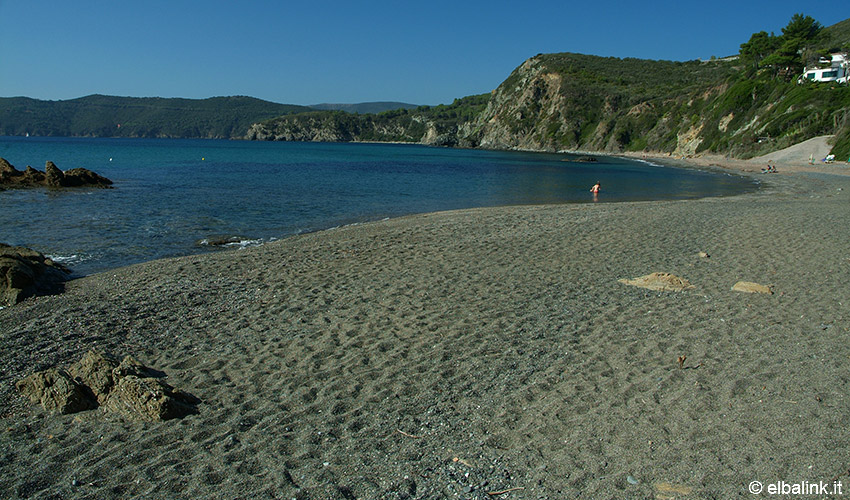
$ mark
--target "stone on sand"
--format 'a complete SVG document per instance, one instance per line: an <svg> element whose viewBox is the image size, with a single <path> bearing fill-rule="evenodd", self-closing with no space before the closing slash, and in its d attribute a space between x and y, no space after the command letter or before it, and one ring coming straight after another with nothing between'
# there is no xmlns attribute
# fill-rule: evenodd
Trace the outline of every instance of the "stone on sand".
<svg viewBox="0 0 850 500"><path fill-rule="evenodd" d="M116 381L121 378L128 376L134 376L140 378L159 378L165 375L146 366L131 356L128 355L124 357L118 365L113 371L113 376Z"/></svg>
<svg viewBox="0 0 850 500"><path fill-rule="evenodd" d="M8 245L0 242L0 305L13 305L28 297L35 295L52 293L59 290L70 272L67 268L55 262L36 251L28 248Z"/></svg>
<svg viewBox="0 0 850 500"><path fill-rule="evenodd" d="M108 395L114 385L113 372L119 365L118 359L113 356L93 350L85 354L82 359L68 367L68 372L80 383L90 388L99 405L105 404Z"/></svg>
<svg viewBox="0 0 850 500"><path fill-rule="evenodd" d="M738 281L732 288L733 291L748 293L758 293L772 295L773 293L769 286L762 285L757 283L744 281Z"/></svg>
<svg viewBox="0 0 850 500"><path fill-rule="evenodd" d="M51 368L46 370L32 374L17 383L16 387L21 394L27 397L34 403L40 403L47 411L53 411L63 414L73 413L95 408L97 406L88 395L85 387L77 383L68 372L60 369Z"/></svg>
<svg viewBox="0 0 850 500"><path fill-rule="evenodd" d="M630 285L652 290L669 291L681 291L695 288L690 282L685 279L669 273L661 272L654 272L650 274L632 279L620 279L619 282Z"/></svg>
<svg viewBox="0 0 850 500"><path fill-rule="evenodd" d="M689 496L693 493L693 488L687 485L664 482L656 482L654 485L657 500L672 500Z"/></svg>
<svg viewBox="0 0 850 500"><path fill-rule="evenodd" d="M117 383L110 392L103 409L111 412L120 414L131 419L150 421L166 420L181 417L192 412L193 398L182 392L173 388L160 379L151 377L141 378L134 375L128 375L118 379Z"/></svg>
<svg viewBox="0 0 850 500"><path fill-rule="evenodd" d="M105 411L118 414L127 418L136 420L155 421L178 418L195 412L195 405L200 401L190 394L175 389L162 380L164 374L147 367L128 355L120 363L116 357L96 351L90 351L79 361L69 366L67 371L53 368L31 375L16 384L19 391L35 403L41 403L45 409L62 413L72 413L100 407Z"/></svg>

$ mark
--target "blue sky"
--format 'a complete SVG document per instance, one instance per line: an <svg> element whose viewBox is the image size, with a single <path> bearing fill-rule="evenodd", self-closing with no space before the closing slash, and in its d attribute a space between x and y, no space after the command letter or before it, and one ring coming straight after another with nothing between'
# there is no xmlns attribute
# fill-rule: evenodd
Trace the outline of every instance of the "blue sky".
<svg viewBox="0 0 850 500"><path fill-rule="evenodd" d="M304 104L400 101L421 104L449 103L455 98L491 91L526 59L538 53L571 52L608 56L676 60L704 59L734 54L754 31L780 32L795 12L807 13L827 27L850 16L848 1L659 1L651 2L526 0L522 2L443 0L413 2L373 0L349 1L304 0L298 1L202 1L0 0L0 97L23 96L53 100L74 98L92 94L201 98L226 95L248 95L280 103Z"/></svg>

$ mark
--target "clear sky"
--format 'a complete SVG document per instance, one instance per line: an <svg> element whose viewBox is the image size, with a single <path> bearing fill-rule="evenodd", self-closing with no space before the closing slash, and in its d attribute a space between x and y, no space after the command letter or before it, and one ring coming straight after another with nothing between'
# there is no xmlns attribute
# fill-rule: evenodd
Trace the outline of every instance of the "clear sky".
<svg viewBox="0 0 850 500"><path fill-rule="evenodd" d="M681 61L733 55L752 33L763 30L779 34L794 13L801 12L828 26L850 17L850 3L846 0L816 0L809 2L781 0L648 1L634 2L603 0L446 1L366 0L195 1L53 0L0 0L0 95L55 100L98 94L125 96L205 98L214 96L247 95L281 103L301 104L400 101L418 104L450 103L455 97L490 92L526 59L538 53L562 52Z"/></svg>

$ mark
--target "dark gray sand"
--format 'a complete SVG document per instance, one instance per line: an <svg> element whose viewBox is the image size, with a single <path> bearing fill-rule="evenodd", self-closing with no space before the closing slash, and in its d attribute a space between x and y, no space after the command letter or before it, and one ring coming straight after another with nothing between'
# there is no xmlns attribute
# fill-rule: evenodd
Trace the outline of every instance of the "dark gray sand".
<svg viewBox="0 0 850 500"><path fill-rule="evenodd" d="M751 498L749 483L841 481L850 488L850 178L799 173L765 176L765 189L747 196L689 201L495 208L422 215L298 236L254 249L152 262L75 280L62 295L32 299L0 311L0 498L271 498L326 499ZM13 383L34 371L75 361L91 348L127 355L168 374L168 382L202 399L198 414L161 423L126 422L97 410L73 415L50 415L17 395ZM681 292L649 291L617 281L663 271L687 279L695 288ZM735 293L731 287L740 280L772 286L773 295Z"/></svg>

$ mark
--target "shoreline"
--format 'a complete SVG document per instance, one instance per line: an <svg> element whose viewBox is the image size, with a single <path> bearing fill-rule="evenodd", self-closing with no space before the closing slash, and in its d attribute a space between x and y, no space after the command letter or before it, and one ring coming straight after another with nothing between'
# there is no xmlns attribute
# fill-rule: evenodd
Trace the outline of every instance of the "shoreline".
<svg viewBox="0 0 850 500"><path fill-rule="evenodd" d="M824 157L829 153L830 147L827 142L833 136L823 136L811 139L785 149L747 160L740 159L714 154L701 154L682 157L677 157L671 154L652 152L621 153L616 155L632 159L647 159L668 162L673 165L689 165L695 167L716 167L725 170L761 174L768 163L775 166L779 174L802 173L827 174L831 175L850 176L850 162L836 162L827 164L816 160L814 164L809 164L809 157L820 158Z"/></svg>
<svg viewBox="0 0 850 500"><path fill-rule="evenodd" d="M125 251L127 237L120 244L117 240L110 248L103 248L99 239L77 241L72 232L67 238L55 240L39 231L28 229L9 235L15 243L30 246L73 268L75 278L136 263L143 259L152 259L167 256L189 255L215 249L206 248L201 242L205 239L238 236L250 239L272 240L299 232L322 230L354 220L372 220L382 218L386 215L395 217L413 212L420 213L433 210L476 205L485 205L537 203L591 202L581 181L564 189L560 187L555 190L538 189L533 200L523 200L521 195L503 198L467 200L459 199L456 203L424 204L417 203L410 207L400 203L381 203L377 199L375 206L382 205L379 211L368 212L365 216L347 216L341 212L329 222L315 218L310 225L300 225L286 217L281 219L281 229L267 229L261 224L246 225L241 223L241 217L227 217L229 224L219 224L219 227L236 227L245 226L246 230L220 230L198 231L183 238L176 232L161 241L143 241L139 250L132 252ZM625 184L617 188L617 196L648 199L656 197L676 196L680 194L674 190L646 191ZM735 190L735 183L728 180L722 182L727 186L707 195L723 195L726 188ZM604 193L600 200L607 203L615 198L614 186L608 186L609 192ZM125 224L127 232L122 234L143 234L137 224ZM14 213L8 218L11 224L26 215ZM692 192L681 191L681 196L701 196L696 189ZM193 214L192 206L184 206L178 213ZM547 154L545 158L557 160L564 157ZM287 210L268 211L278 217ZM32 228L40 227L39 219L35 219ZM740 184L739 189L753 189ZM79 210L69 210L70 214L82 212ZM403 150L392 154L406 155ZM134 220L125 214L124 220ZM110 207L100 207L108 212ZM519 161L525 161L526 157L521 157ZM682 174L690 175L683 169ZM509 186L505 191L514 190Z"/></svg>
<svg viewBox="0 0 850 500"><path fill-rule="evenodd" d="M14 496L237 497L260 493L285 498L491 498L490 493L513 489L502 498L730 497L744 495L749 481L850 481L844 452L850 444L850 389L846 383L846 361L850 356L846 287L850 274L846 250L850 244L850 177L810 175L780 170L779 175L754 175L769 188L731 197L685 200L499 207L419 214L298 235L253 248L148 262L72 280L62 295L34 298L0 311L0 489ZM74 415L50 415L15 393L13 383L33 371L77 361L91 347L135 358L167 374L169 383L200 398L199 414L161 423L125 422L96 410ZM617 280L666 271L688 279L697 288L683 292L659 292L626 286ZM773 295L741 294L730 289L740 279L772 286Z"/></svg>

